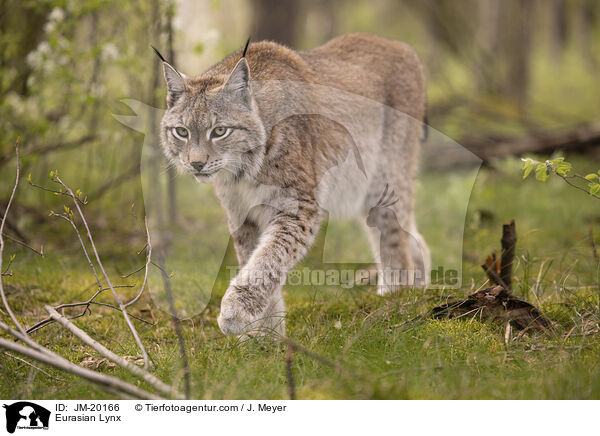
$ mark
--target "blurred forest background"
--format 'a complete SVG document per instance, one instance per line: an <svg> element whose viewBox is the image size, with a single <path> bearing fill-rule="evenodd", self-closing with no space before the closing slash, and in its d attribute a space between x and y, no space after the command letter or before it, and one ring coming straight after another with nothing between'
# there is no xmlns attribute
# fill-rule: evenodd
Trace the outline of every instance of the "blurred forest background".
<svg viewBox="0 0 600 436"><path fill-rule="evenodd" d="M140 234L139 226L124 219L134 203L138 217L143 215L139 160L144 136L118 123L112 114L132 114L120 99L135 99L156 107L164 107L164 86L160 66L149 45L157 46L183 73L198 74L244 43L249 34L254 40L271 39L298 49L308 49L346 32L364 31L408 42L415 48L425 65L428 81L430 125L479 154L486 161L498 155L518 154L527 151L550 153L556 149L586 151L600 142L600 82L597 77L600 61L600 2L593 0L303 0L134 0L125 2L113 0L0 0L0 181L0 206L4 211L14 174L14 142L20 136L23 172L39 183L46 182L49 169L59 169L63 179L88 195L90 218L98 232L118 238ZM44 239L55 237L62 242L59 227L47 219L48 210L63 204L63 200L22 185L6 229L12 237L29 242L36 239L42 226L51 226ZM178 179L156 161L161 182L157 197L172 219L177 219L178 209L175 186Z"/></svg>

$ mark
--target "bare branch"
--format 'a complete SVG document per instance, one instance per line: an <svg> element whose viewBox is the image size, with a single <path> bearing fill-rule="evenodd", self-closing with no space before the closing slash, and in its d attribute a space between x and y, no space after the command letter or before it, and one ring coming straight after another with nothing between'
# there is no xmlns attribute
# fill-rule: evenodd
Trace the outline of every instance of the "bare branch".
<svg viewBox="0 0 600 436"><path fill-rule="evenodd" d="M36 148L33 148L25 150L28 155L43 155L52 152L56 150L64 150L76 148L94 140L97 138L95 135L86 135L82 137L72 141L60 141L50 144ZM12 154L8 154L0 157L0 167L9 162L12 158Z"/></svg>
<svg viewBox="0 0 600 436"><path fill-rule="evenodd" d="M0 271L2 271L3 254L5 245L4 242L3 233L6 220L12 203L18 186L20 175L19 143L18 139L15 144L16 156L17 163L16 166L16 176L14 186L5 210L5 212L0 225ZM8 303L3 286L1 275L0 276L0 295L4 306L11 319L15 325L24 336L28 336L24 328L19 322L13 312Z"/></svg>
<svg viewBox="0 0 600 436"><path fill-rule="evenodd" d="M93 301L95 298L103 292L111 288L101 288L92 295L87 301L71 303L64 303L54 307L55 310L59 310L65 308L69 308L85 306L82 312L69 318L70 319L75 319L84 315L89 309L89 305L99 305L108 307L120 311L120 308L107 303ZM42 320L27 329L27 333L29 334L53 322L52 318L49 317ZM129 315L133 318L151 325L153 324L139 317L133 315ZM135 285L115 285L115 288L132 287Z"/></svg>
<svg viewBox="0 0 600 436"><path fill-rule="evenodd" d="M296 385L294 376L293 367L294 348L287 343L286 352L286 375L288 383L289 395L291 400L296 400L295 384Z"/></svg>
<svg viewBox="0 0 600 436"><path fill-rule="evenodd" d="M125 320L136 342L142 353L144 360L144 368L148 369L150 365L148 354L128 314L126 307L116 292L104 268L94 242L90 229L75 195L69 187L56 175L55 179L65 190L72 198L79 215L85 227L87 234L89 240L98 265L109 287L123 314Z"/></svg>
<svg viewBox="0 0 600 436"><path fill-rule="evenodd" d="M118 365L126 369L135 376L143 380L164 394L179 399L184 399L183 395L177 392L173 387L169 386L150 373L109 350L91 337L66 318L58 313L55 309L49 306L45 306L45 308L53 319L59 323L86 344L98 352L104 357Z"/></svg>
<svg viewBox="0 0 600 436"><path fill-rule="evenodd" d="M570 179L574 179L575 178L579 179L583 179L584 181L589 182L589 180L585 179L586 178L578 174L568 175L558 174L560 173L555 172L558 176L562 178L566 183L575 188L582 191L591 196L597 199L600 199L600 195L596 194L591 194L588 190L588 189L582 187L570 181Z"/></svg>
<svg viewBox="0 0 600 436"><path fill-rule="evenodd" d="M146 237L147 257L145 267L145 272L143 282L139 292L134 298L125 304L125 308L137 302L141 296L145 288L146 287L150 262L151 264L152 248L147 218L146 216L144 222L145 223Z"/></svg>
<svg viewBox="0 0 600 436"><path fill-rule="evenodd" d="M87 261L94 274L99 289L103 288L102 287L101 282L93 263L88 253L82 238L78 229L75 223L71 217L62 214L58 214L51 211L51 216L55 216L62 219L70 223L74 230L77 236Z"/></svg>
<svg viewBox="0 0 600 436"><path fill-rule="evenodd" d="M15 243L29 249L38 255L42 257L44 256L43 252L43 248L39 251L32 247L26 243L10 236L11 235L5 235L3 236Z"/></svg>
<svg viewBox="0 0 600 436"><path fill-rule="evenodd" d="M178 340L184 374L184 387L186 400L190 398L191 391L190 372L185 346L185 342L181 328L180 321L177 316L172 293L169 276L164 266L164 260L159 250L159 257L160 269L168 302L172 320Z"/></svg>
<svg viewBox="0 0 600 436"><path fill-rule="evenodd" d="M130 396L142 399L163 399L161 397L139 388L131 384L114 377L102 374L79 366L53 353L49 354L24 346L4 338L0 338L0 347L20 354L27 357L70 373L88 380L101 387L113 393L124 393Z"/></svg>

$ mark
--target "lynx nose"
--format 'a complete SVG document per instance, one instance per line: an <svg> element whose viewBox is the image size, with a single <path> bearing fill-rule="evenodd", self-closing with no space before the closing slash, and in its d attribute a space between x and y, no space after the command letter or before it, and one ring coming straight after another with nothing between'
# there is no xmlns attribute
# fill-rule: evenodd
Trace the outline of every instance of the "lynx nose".
<svg viewBox="0 0 600 436"><path fill-rule="evenodd" d="M204 166L205 166L206 162L197 161L193 161L189 163L191 164L191 166L197 171L201 171Z"/></svg>

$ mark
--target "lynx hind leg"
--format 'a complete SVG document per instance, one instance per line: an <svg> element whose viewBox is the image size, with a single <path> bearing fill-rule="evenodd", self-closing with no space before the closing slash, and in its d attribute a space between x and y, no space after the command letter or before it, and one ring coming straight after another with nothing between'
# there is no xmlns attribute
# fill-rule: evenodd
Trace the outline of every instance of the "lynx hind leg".
<svg viewBox="0 0 600 436"><path fill-rule="evenodd" d="M430 251L422 235L414 228L412 229L409 240L410 251L415 271L414 285L420 287L425 287L429 285L431 272L431 262Z"/></svg>
<svg viewBox="0 0 600 436"><path fill-rule="evenodd" d="M378 293L382 295L411 286L425 286L429 276L429 251L422 236L417 232L414 216L414 179L421 124L409 118L399 115L392 111L388 118L389 123L382 142L382 158L379 163L380 171L378 179L372 182L368 198L369 216L366 224L371 228L371 237L375 258L379 260Z"/></svg>
<svg viewBox="0 0 600 436"><path fill-rule="evenodd" d="M409 244L410 235L399 220L396 211L391 208L371 208L367 220L369 239L371 243L374 258L378 266L378 294L383 295L396 291L413 284L413 260Z"/></svg>

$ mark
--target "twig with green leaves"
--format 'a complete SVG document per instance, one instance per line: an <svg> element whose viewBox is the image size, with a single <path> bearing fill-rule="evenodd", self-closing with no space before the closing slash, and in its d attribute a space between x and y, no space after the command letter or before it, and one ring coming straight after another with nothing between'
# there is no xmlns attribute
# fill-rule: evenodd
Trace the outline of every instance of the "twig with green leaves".
<svg viewBox="0 0 600 436"><path fill-rule="evenodd" d="M572 164L564 160L564 157L558 157L556 158L547 160L543 162L538 161L531 158L522 158L523 179L526 179L531 173L535 171L535 176L537 180L546 181L549 176L553 174L561 178L567 183L577 189L587 193L596 199L600 199L600 168L597 172L584 175L572 172Z"/></svg>
<svg viewBox="0 0 600 436"><path fill-rule="evenodd" d="M531 158L522 158L523 179L525 179L535 170L536 180L545 181L553 174L563 179L566 183L575 188L586 193L596 199L600 199L600 169L595 172L584 175L573 172L571 163L564 160L564 157L559 157L541 162L535 160ZM595 261L598 266L598 277L600 277L600 265L593 234L592 227L590 227L590 236L593 256ZM598 281L598 291L600 296L600 278Z"/></svg>

